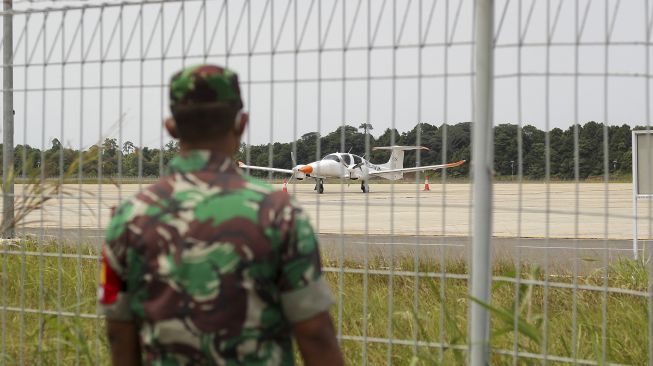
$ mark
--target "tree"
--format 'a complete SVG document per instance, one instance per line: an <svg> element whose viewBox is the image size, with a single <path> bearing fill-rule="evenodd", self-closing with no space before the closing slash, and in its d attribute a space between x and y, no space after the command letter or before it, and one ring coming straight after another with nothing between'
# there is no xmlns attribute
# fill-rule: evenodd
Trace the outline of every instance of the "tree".
<svg viewBox="0 0 653 366"><path fill-rule="evenodd" d="M123 145L123 146L122 150L124 154L129 154L133 153L136 149L136 146L130 141L126 141Z"/></svg>
<svg viewBox="0 0 653 366"><path fill-rule="evenodd" d="M118 172L118 157L119 147L116 138L106 138L102 145L102 166L103 174L109 176L116 175Z"/></svg>
<svg viewBox="0 0 653 366"><path fill-rule="evenodd" d="M370 131L373 130L373 126L369 123L361 123L358 127L358 129L362 129L364 134L367 134L369 130Z"/></svg>
<svg viewBox="0 0 653 366"><path fill-rule="evenodd" d="M603 173L603 124L591 121L586 123L579 132L579 166L581 179L582 178L601 176Z"/></svg>
<svg viewBox="0 0 653 366"><path fill-rule="evenodd" d="M517 160L517 144L518 126L510 124L499 124L494 130L495 147L494 156L494 166L495 172L499 175L509 176L513 174L513 169Z"/></svg>
<svg viewBox="0 0 653 366"><path fill-rule="evenodd" d="M29 145L17 145L14 154L14 170L17 177L28 176L39 173L41 153L39 149L30 147Z"/></svg>
<svg viewBox="0 0 653 366"><path fill-rule="evenodd" d="M117 141L115 138L106 138L103 143L102 147L103 151L105 157L114 157L116 156L119 149Z"/></svg>
<svg viewBox="0 0 653 366"><path fill-rule="evenodd" d="M167 165L171 159L172 160L174 156L178 154L180 149L179 142L176 140L172 140L165 144L163 155L163 164L167 166Z"/></svg>
<svg viewBox="0 0 653 366"><path fill-rule="evenodd" d="M321 139L321 147L324 152L346 152L350 150L355 153L362 153L364 150L364 135L358 133L357 129L355 127L344 125L346 126L341 126ZM344 140L344 146L342 145Z"/></svg>
<svg viewBox="0 0 653 366"><path fill-rule="evenodd" d="M628 124L607 126L602 123L591 121L583 125L575 124L564 130L556 128L546 132L528 124L521 128L513 124L499 124L494 129L494 168L497 175L506 176L519 173L519 153L518 138L521 137L522 172L525 179L541 179L545 177L547 156L550 177L554 179L574 179L577 166L580 179L603 176L605 167L604 154L607 153L608 171L610 175L630 176L631 172L631 128ZM316 132L306 133L294 142L242 146L235 158L245 161L249 149L250 163L254 165L290 168L292 164L290 152L295 148L297 163L304 163L316 160L329 153L337 151L365 155L367 140L370 147L397 144L413 146L418 145L429 147L430 151L420 151L420 165L431 165L467 159L467 164L447 171L448 176L463 177L469 174L471 151L471 121L451 125L445 124L438 126L427 123L418 123L413 129L403 132L393 129L387 129L377 139L367 132L373 129L370 123L363 123L358 126L342 125L324 136ZM96 177L102 168L104 177L118 174L118 165L121 160L123 175L153 177L160 175L179 150L177 141L169 141L162 149L145 147L138 149L130 140L119 146L115 138L107 138L99 145L93 145L84 151L64 147L58 139L52 139L51 146L41 149L19 144L15 148L14 168L16 176L45 173L46 177L57 177L70 170L75 174L81 168L83 176ZM389 157L388 150L377 150L367 157L375 163L384 163ZM415 166L417 153L413 151L406 151L404 166ZM266 177L267 173L251 172L256 175ZM633 129L646 129L644 125ZM606 141L609 148L604 151ZM578 146L574 145L578 136ZM608 140L604 141L606 131Z"/></svg>
<svg viewBox="0 0 653 366"><path fill-rule="evenodd" d="M445 145L447 155L445 159L440 158L440 163L447 162L453 162L466 159L467 163L458 168L447 170L447 176L458 177L467 176L471 165L471 136L472 122L465 122L454 125L444 125L440 130L441 133L446 131L447 136L446 141L447 145Z"/></svg>
<svg viewBox="0 0 653 366"><path fill-rule="evenodd" d="M56 151L61 149L62 147L62 145L58 138L54 138L51 142L52 146L50 150L52 151Z"/></svg>

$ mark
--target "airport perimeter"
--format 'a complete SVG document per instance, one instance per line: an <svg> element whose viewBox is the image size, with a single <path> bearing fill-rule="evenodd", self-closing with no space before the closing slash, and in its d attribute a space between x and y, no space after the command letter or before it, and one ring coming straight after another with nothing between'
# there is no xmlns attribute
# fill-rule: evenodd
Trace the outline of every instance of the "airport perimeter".
<svg viewBox="0 0 653 366"><path fill-rule="evenodd" d="M320 234L422 235L427 236L468 236L470 232L471 191L468 183L430 184L430 191L423 191L423 183L371 184L369 194L360 193L359 184L343 185L337 182L327 182L324 194L316 194L310 182L288 186L289 193L302 205ZM632 192L630 183L549 183L495 183L494 188L493 237L606 239L632 240ZM46 203L42 210L34 211L26 218L24 227L31 228L46 227L50 232L53 228L70 229L104 229L112 208L147 185L131 184L118 185L112 184L65 184L61 198L55 197ZM649 235L649 224L653 207L643 200L639 205L639 231L642 239ZM15 196L20 199L23 187L17 183Z"/></svg>
<svg viewBox="0 0 653 366"><path fill-rule="evenodd" d="M461 363L466 357L465 335L468 319L465 295L469 281L469 251L470 185L466 183L430 184L430 191L423 191L423 184L372 184L369 195L358 192L358 186L330 182L321 196L315 193L311 184L290 185L289 192L305 209L317 231L322 246L324 270L338 301L332 312L347 359L353 364L363 359L372 364L386 363L407 364ZM551 339L545 349L551 362L567 363L572 358L586 361L594 358L590 351L595 341L573 332L576 327L588 327L606 318L606 330L611 340L607 358L637 365L644 356L645 319L642 267L631 259L629 184L617 183L608 185L608 196L604 195L605 184L533 183L495 183L495 233L493 241L493 305L510 313L517 303L521 330L494 338L492 360L498 364L510 364L511 360L539 360L544 337ZM111 185L66 185L61 198L48 201L42 209L31 213L18 230L24 239L5 246L2 251L3 267L14 278L5 290L4 307L6 360L10 363L47 363L43 356L57 351L60 360L79 360L83 364L105 364L107 360L102 326L95 314L95 281L97 274L97 256L112 207L146 186L137 184ZM641 233L648 232L647 206L640 204ZM576 356L559 341L578 336ZM534 198L520 209L518 190ZM506 319L498 318L492 324L493 333L504 328ZM605 314L598 305L604 293L607 297ZM511 303L515 285L523 298ZM515 354L504 349L514 343L521 348ZM548 329L534 319L546 315ZM600 229L607 220L609 227L607 239ZM609 197L607 217L603 197ZM577 300L576 311L570 307L572 299ZM389 361L385 355L390 348L394 349ZM642 248L650 242L641 237ZM588 331L595 336L600 328ZM30 333L37 328L44 333ZM573 217L579 218L576 228Z"/></svg>
<svg viewBox="0 0 653 366"><path fill-rule="evenodd" d="M0 241L0 365L109 365L105 324L96 300L101 267L98 259L113 207L162 174L182 146L167 135L162 122L170 117L170 77L180 69L206 63L224 66L238 74L239 92L249 121L242 135L234 156L246 166L267 169L270 178L289 180L288 190L309 216L321 243L323 271L336 300L330 311L348 365L653 365L653 199L653 109L653 2L609 0L446 0L394 1L378 0L6 0L2 12L2 78L3 237ZM403 182L370 181L370 194L361 193L361 181L374 177L401 178ZM328 176L323 195L312 190L321 173ZM245 113L238 113L236 126L243 127ZM633 190L642 197L633 211ZM431 177L429 192L424 190L424 175ZM637 232L639 246L634 250L632 233Z"/></svg>
<svg viewBox="0 0 653 366"><path fill-rule="evenodd" d="M470 183L430 184L430 191L424 191L422 183L370 184L370 194L363 194L356 185L336 182L327 182L325 194L316 194L310 182L288 186L289 193L302 205L320 237L326 253L335 257L342 246L347 258L362 260L366 245L372 254L386 257L391 255L412 257L418 247L421 255L436 258L441 255L457 259L466 258L469 250L471 197ZM586 268L598 268L604 265L603 256L610 260L633 257L632 230L633 221L631 183L552 183L548 184L533 182L520 184L508 182L494 184L493 234L494 258L501 260L515 259L519 255L521 261L567 269L575 257ZM31 212L19 227L19 232L45 238L63 238L66 242L98 245L101 241L113 207L145 186L137 184L112 185L70 184L64 186L65 195L47 202L41 210ZM653 202L641 201L638 208L639 252L643 252L651 240ZM23 188L17 184L16 196L20 197Z"/></svg>

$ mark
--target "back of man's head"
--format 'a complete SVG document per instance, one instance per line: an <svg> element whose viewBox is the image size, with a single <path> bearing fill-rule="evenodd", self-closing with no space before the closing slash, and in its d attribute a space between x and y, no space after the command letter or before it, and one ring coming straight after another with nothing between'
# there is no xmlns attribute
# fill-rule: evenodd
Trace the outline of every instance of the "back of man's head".
<svg viewBox="0 0 653 366"><path fill-rule="evenodd" d="M213 65L196 65L184 69L175 74L170 81L170 108L175 121L178 136L182 141L191 142L205 141L222 135L233 129L243 105L241 98L237 74L228 69Z"/></svg>

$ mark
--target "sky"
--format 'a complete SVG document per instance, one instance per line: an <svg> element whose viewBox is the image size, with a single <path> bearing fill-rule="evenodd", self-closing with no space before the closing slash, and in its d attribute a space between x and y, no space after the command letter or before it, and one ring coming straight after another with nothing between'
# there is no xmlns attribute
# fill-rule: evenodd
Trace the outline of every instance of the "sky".
<svg viewBox="0 0 653 366"><path fill-rule="evenodd" d="M227 65L239 74L244 102L252 118L244 140L252 144L291 141L309 132L329 133L344 123L355 126L369 121L376 136L392 126L402 132L412 129L418 121L436 124L472 121L473 49L473 0L380 0L270 1L264 0L206 1L124 3L121 7L110 1L103 7L96 1L16 1L13 27L15 143L47 148L54 137L68 146L86 148L107 137L155 148L169 141L160 124L167 115L167 84L171 75L185 65L207 62ZM541 129L567 128L575 122L606 121L611 124L646 125L650 120L647 109L647 36L653 16L645 1L497 0L495 11L495 42L494 123L529 123Z"/></svg>

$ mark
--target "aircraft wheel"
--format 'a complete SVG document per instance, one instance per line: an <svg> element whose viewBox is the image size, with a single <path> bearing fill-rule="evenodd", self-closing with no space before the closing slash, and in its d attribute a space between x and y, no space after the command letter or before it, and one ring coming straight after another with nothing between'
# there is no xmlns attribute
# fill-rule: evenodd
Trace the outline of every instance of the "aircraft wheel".
<svg viewBox="0 0 653 366"><path fill-rule="evenodd" d="M369 185L368 187L365 183L361 183L361 191L364 193L369 193Z"/></svg>
<svg viewBox="0 0 653 366"><path fill-rule="evenodd" d="M323 179L320 179L317 185L319 194L323 194L324 192L324 184Z"/></svg>

